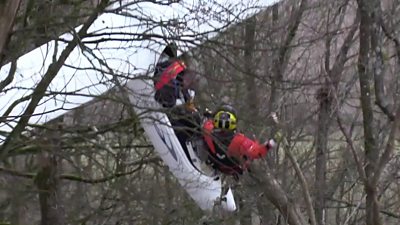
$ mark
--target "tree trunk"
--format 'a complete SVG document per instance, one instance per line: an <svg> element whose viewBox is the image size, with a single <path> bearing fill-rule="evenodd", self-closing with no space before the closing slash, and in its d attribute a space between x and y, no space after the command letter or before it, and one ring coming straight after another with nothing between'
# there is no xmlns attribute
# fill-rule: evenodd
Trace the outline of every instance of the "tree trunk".
<svg viewBox="0 0 400 225"><path fill-rule="evenodd" d="M358 65L359 81L361 95L360 100L363 117L364 140L365 158L365 174L367 179L364 184L364 188L366 193L366 225L380 225L381 223L379 212L379 206L377 194L376 182L371 182L377 167L376 166L377 159L379 159L379 150L376 143L376 136L374 133L376 129L374 125L374 119L371 96L372 92L372 75L370 66L370 55L371 51L370 44L373 21L371 18L371 13L373 5L373 0L366 1L358 0L358 8L360 16L359 41L360 48L359 51Z"/></svg>
<svg viewBox="0 0 400 225"><path fill-rule="evenodd" d="M339 83L342 75L349 50L353 41L354 35L357 29L359 17L357 16L354 21L354 25L345 38L343 43L337 55L331 69L330 57L331 59L331 45L332 37L330 34L330 29L333 29L329 26L331 22L328 16L327 20L327 29L325 61L324 65L326 73L328 77L325 78L325 82L317 94L317 99L319 103L318 125L316 137L315 168L315 215L317 224L324 225L326 217L324 219L325 203L326 199L334 194L334 189L328 189L333 187L327 184L327 176L326 178L328 155L328 141L330 124L332 115L338 110L339 106L335 107L334 105L334 97L337 92ZM335 19L339 14L333 16L332 23ZM342 24L340 22L337 29L339 29ZM339 175L340 178L343 175ZM332 179L333 182L336 179Z"/></svg>
<svg viewBox="0 0 400 225"><path fill-rule="evenodd" d="M250 114L247 114L248 118L256 118L258 114L257 112L258 106L258 102L255 73L254 68L256 67L254 58L256 23L256 17L252 17L246 21L245 32L245 39L244 37L245 45L244 43L245 48L244 53L244 68L246 85L247 97L247 101L245 105L250 110L246 110Z"/></svg>
<svg viewBox="0 0 400 225"><path fill-rule="evenodd" d="M249 185L249 188L262 186L264 189L264 196L278 209L285 221L290 225L305 225L307 224L299 208L286 194L275 178L272 175L269 171L261 171L261 168L254 168L252 178L257 184ZM261 181L259 177L264 177ZM254 176L254 174L259 174Z"/></svg>
<svg viewBox="0 0 400 225"><path fill-rule="evenodd" d="M42 147L42 152L37 158L39 170L34 180L38 190L39 202L41 214L41 225L52 225L56 224L61 225L66 224L64 205L61 196L64 196L60 189L59 166L58 158L54 152L61 152L60 132L56 131L57 127L55 126L49 131L42 133L42 138L39 143Z"/></svg>
<svg viewBox="0 0 400 225"><path fill-rule="evenodd" d="M254 121L257 117L258 101L256 84L255 79L255 73L254 69L256 66L254 61L256 22L256 16L248 19L245 23L244 36L244 56L243 61L244 75L244 79L246 87L246 102L243 104L246 110L241 110L245 113L244 118L248 118ZM239 202L239 207L241 210L240 223L241 225L248 224L252 224L252 213L254 205L250 202L243 200L247 197L243 195ZM250 131L255 132L254 129ZM251 126L248 127L251 128Z"/></svg>
<svg viewBox="0 0 400 225"><path fill-rule="evenodd" d="M327 189L326 182L327 158L328 133L330 121L331 108L332 102L330 95L329 89L328 87L324 87L320 89L318 95L318 99L320 103L318 118L318 126L316 138L315 165L315 215L317 224L321 225L325 224L324 221L325 199L326 187Z"/></svg>
<svg viewBox="0 0 400 225"><path fill-rule="evenodd" d="M0 66L1 68L1 63L4 56L4 52L3 51L9 39L9 35L14 23L15 18L20 4L20 0L6 0L4 1L0 1L0 32L1 30L0 37Z"/></svg>
<svg viewBox="0 0 400 225"><path fill-rule="evenodd" d="M56 224L61 225L66 224L65 219L65 214L63 205L60 196L62 196L59 189L59 181L58 177L57 168L58 164L56 158L53 156L44 158L42 162L41 161L42 166L36 177L35 182L37 186L39 193L39 197L41 216L41 225L52 225Z"/></svg>

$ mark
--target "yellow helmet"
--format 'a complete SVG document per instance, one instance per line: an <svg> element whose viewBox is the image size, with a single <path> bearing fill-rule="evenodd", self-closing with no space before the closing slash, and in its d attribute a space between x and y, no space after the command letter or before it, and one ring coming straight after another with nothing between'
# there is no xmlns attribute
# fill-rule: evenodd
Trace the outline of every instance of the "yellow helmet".
<svg viewBox="0 0 400 225"><path fill-rule="evenodd" d="M214 127L217 128L227 130L234 130L236 129L237 121L236 115L232 112L221 110L216 113L214 117Z"/></svg>

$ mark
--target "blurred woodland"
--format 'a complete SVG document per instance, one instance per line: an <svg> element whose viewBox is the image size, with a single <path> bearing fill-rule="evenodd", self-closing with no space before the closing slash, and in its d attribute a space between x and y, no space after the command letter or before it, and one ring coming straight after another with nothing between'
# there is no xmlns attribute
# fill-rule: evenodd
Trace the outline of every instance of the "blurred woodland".
<svg viewBox="0 0 400 225"><path fill-rule="evenodd" d="M198 1L197 6L189 9L191 17L183 17L161 22L150 14L135 15L142 1L82 1L78 0L24 1L0 0L0 29L7 32L0 33L0 70L8 76L0 78L0 96L19 87L12 82L18 75L18 59L27 52L52 40L67 46L46 56L54 59L41 73L41 80L29 90L27 95L11 103L0 116L0 224L21 225L31 224L52 225L78 224L82 225L183 224L201 224L205 219L210 224L261 225L359 225L394 225L400 223L400 148L399 140L400 112L399 102L400 86L400 0L283 0L243 20L237 20L253 7L251 3L221 4L217 1ZM240 209L233 214L215 213L205 215L187 195L164 165L144 135L136 114L127 100L128 91L123 84L133 76L107 64L112 58L100 58L102 42L119 41L118 50L133 48L142 40L164 43L178 41L181 48L192 47L183 57L189 66L192 85L196 92L196 103L199 107L212 109L223 101L235 105L238 112L240 130L262 141L273 136L278 142L278 148L268 153L265 159L254 162L249 173L245 173L238 182L231 181ZM110 88L106 93L90 95L91 100L44 124L31 123L29 119L44 99L61 99L66 96L80 96L79 92L54 91L48 87L64 66L89 75L94 74ZM166 38L148 34L122 33L115 31L88 32L89 28L101 13L116 14L135 19L151 27L161 26L172 34ZM191 30L187 25L192 19L200 23L211 19L218 20L225 25L215 30L218 35L209 38L207 31L185 36L182 30ZM67 57L77 48L91 56L92 67L68 64ZM70 40L57 38L81 24ZM147 1L159 5L178 4L188 7L179 1ZM13 108L20 104L27 104L23 112L14 115ZM274 123L269 115L277 113L280 123ZM123 56L118 59L122 63L127 63Z"/></svg>

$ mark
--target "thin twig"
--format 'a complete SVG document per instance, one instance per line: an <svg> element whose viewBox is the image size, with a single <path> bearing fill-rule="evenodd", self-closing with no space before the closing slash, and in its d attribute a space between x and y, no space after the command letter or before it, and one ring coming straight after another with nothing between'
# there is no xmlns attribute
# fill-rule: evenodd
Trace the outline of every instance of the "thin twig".
<svg viewBox="0 0 400 225"><path fill-rule="evenodd" d="M317 223L316 222L315 213L309 189L307 180L306 180L304 175L302 172L300 167L292 153L290 152L289 148L289 144L285 136L282 132L281 135L281 139L285 153L289 158L301 183L301 185L306 203L307 210L309 215L310 223L312 225L316 225ZM278 118L275 113L272 116L272 117L274 121L283 133L283 130Z"/></svg>
<svg viewBox="0 0 400 225"><path fill-rule="evenodd" d="M357 170L363 182L365 183L367 182L367 178L365 172L365 171L363 168L363 166L358 156L353 143L350 136L346 131L338 115L337 117L337 121L340 129L344 136L352 154L355 162L356 164Z"/></svg>

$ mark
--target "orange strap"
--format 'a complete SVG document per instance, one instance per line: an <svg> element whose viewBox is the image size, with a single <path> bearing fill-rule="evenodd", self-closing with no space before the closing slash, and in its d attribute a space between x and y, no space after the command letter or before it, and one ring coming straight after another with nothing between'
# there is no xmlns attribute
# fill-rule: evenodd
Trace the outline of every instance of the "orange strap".
<svg viewBox="0 0 400 225"><path fill-rule="evenodd" d="M244 156L246 156L248 160L253 160L259 158L261 158L265 156L268 150L266 146L262 144L255 140L252 140L241 133L234 134L234 136L230 144L229 144L227 153L228 157L234 157L241 158ZM205 133L204 135L204 139L210 149L211 153L216 154L216 151L212 136L212 131L214 128L211 118L204 123L203 128Z"/></svg>
<svg viewBox="0 0 400 225"><path fill-rule="evenodd" d="M155 85L156 90L160 90L160 89L171 81L171 80L176 78L178 74L186 69L186 66L183 61L179 60L176 61L172 63L172 64L165 69L161 75L159 80Z"/></svg>
<svg viewBox="0 0 400 225"><path fill-rule="evenodd" d="M216 154L216 150L214 144L213 139L211 135L212 131L214 128L214 126L212 120L208 119L210 120L205 121L203 128L205 133L204 135L204 139L212 154Z"/></svg>

